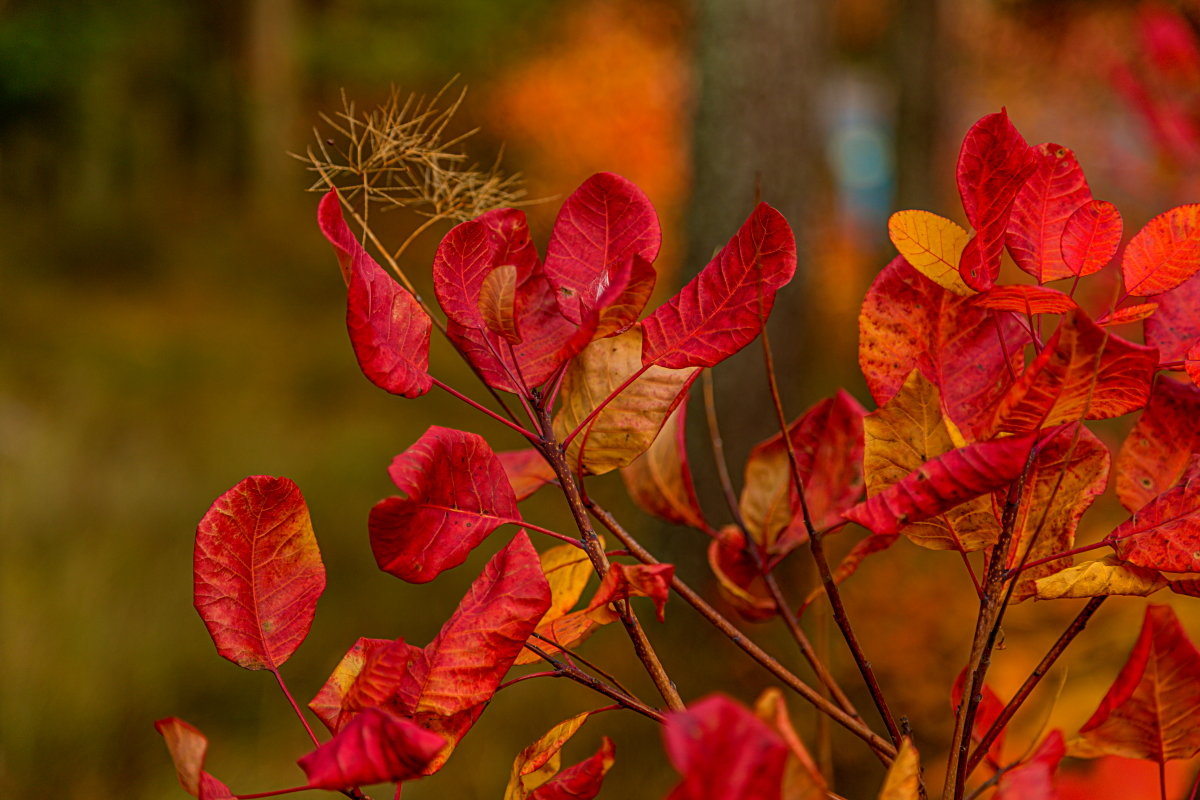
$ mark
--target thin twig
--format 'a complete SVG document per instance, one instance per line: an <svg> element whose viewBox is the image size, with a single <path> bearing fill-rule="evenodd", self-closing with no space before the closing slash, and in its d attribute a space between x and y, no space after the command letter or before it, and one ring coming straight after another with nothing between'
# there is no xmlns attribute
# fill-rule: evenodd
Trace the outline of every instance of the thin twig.
<svg viewBox="0 0 1200 800"><path fill-rule="evenodd" d="M641 714L661 724L666 720L662 712L649 706L636 698L623 693L605 682L556 658L537 646L527 642L523 645L555 668L555 672L558 676L568 678L612 699L622 706Z"/></svg>

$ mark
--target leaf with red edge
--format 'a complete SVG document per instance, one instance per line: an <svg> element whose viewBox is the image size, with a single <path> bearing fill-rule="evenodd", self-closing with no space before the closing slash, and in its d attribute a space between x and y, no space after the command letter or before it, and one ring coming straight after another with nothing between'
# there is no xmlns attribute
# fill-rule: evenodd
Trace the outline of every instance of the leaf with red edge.
<svg viewBox="0 0 1200 800"><path fill-rule="evenodd" d="M693 482L686 451L685 423L687 402L686 397L671 414L648 450L621 470L621 476L631 499L643 510L674 524L685 525L704 531L710 529L702 513Z"/></svg>
<svg viewBox="0 0 1200 800"><path fill-rule="evenodd" d="M902 258L895 259L880 273L867 292L860 315L859 364L876 404L882 406L899 391L914 368L919 370L940 389L946 414L972 439L988 434L995 405L1023 363L1021 351L1028 338L1014 315L980 308L972 299L956 296L918 273Z"/></svg>
<svg viewBox="0 0 1200 800"><path fill-rule="evenodd" d="M834 396L818 402L788 426L788 436L794 450L811 520L816 529L822 530L838 523L842 512L858 500L863 490L862 458L864 409L844 390ZM773 555L780 556L807 541L807 533L795 490L785 442L780 433L753 447L746 464L743 488L739 502L740 512L752 536Z"/></svg>
<svg viewBox="0 0 1200 800"><path fill-rule="evenodd" d="M1093 715L1080 729L1080 734L1094 750L1113 755L1147 759L1162 763L1168 760L1192 758L1200 751L1200 728L1193 723L1200 712L1200 653L1189 639L1169 606L1152 604L1147 607L1141 632L1128 660Z"/></svg>
<svg viewBox="0 0 1200 800"><path fill-rule="evenodd" d="M523 530L489 561L456 610L435 638L409 666L399 694L409 700L406 710L410 713L429 712L446 717L468 710L490 700L508 670L551 603L550 588L542 571L538 555Z"/></svg>
<svg viewBox="0 0 1200 800"><path fill-rule="evenodd" d="M593 338L598 339L617 335L627 330L635 324L650 298L656 283L657 274L651 262L635 254L630 265L630 273L626 281L621 284L613 283L600 298L599 303L600 310Z"/></svg>
<svg viewBox="0 0 1200 800"><path fill-rule="evenodd" d="M1158 304L1151 302L1130 305L1116 310L1110 313L1106 313L1096 320L1097 324L1106 327L1112 327L1144 320L1152 316L1158 310Z"/></svg>
<svg viewBox="0 0 1200 800"><path fill-rule="evenodd" d="M1061 238L1061 252L1068 274L1058 277L1085 276L1097 272L1111 262L1119 248L1123 233L1123 223L1120 213L1113 204L1105 201L1092 200L1077 208L1066 222Z"/></svg>
<svg viewBox="0 0 1200 800"><path fill-rule="evenodd" d="M512 487L517 501L525 500L546 484L556 480L556 475L544 456L535 448L527 448L521 450L497 452L497 456Z"/></svg>
<svg viewBox="0 0 1200 800"><path fill-rule="evenodd" d="M668 600L675 567L670 564L646 564L628 565L614 562L605 575L587 610L591 611L613 602L637 596L651 598L656 606L657 617L660 622L665 621L665 604Z"/></svg>
<svg viewBox="0 0 1200 800"><path fill-rule="evenodd" d="M514 760L505 794L504 800L524 800L530 792L542 785L559 771L561 762L561 749L574 735L593 712L589 711L574 716L554 726L545 734L521 751Z"/></svg>
<svg viewBox="0 0 1200 800"><path fill-rule="evenodd" d="M1151 381L1159 363L1157 349L1131 343L1099 327L1079 308L1065 314L1054 334L997 406L995 427L998 431L1023 432L1082 419L1104 419L1123 415L1144 406L1149 398Z"/></svg>
<svg viewBox="0 0 1200 800"><path fill-rule="evenodd" d="M399 782L421 776L428 765L446 744L442 737L423 728L412 721L377 708L369 708L361 712L330 740L303 757L298 762L309 780L308 788L341 790L382 782Z"/></svg>
<svg viewBox="0 0 1200 800"><path fill-rule="evenodd" d="M982 117L966 134L960 151L957 168L957 181L960 195L968 220L975 229L975 234L965 247L959 267L960 274L967 285L979 291L985 291L993 286L1000 267L1010 215L1018 193L1038 167L1036 151L1031 148L1009 120L1006 110Z"/></svg>
<svg viewBox="0 0 1200 800"><path fill-rule="evenodd" d="M727 800L731 798L778 798L788 753L788 747L770 728L747 709L727 697L717 694L693 703L685 710L668 714L664 728L664 737L669 760L684 778L669 796L669 800Z"/></svg>
<svg viewBox="0 0 1200 800"><path fill-rule="evenodd" d="M1122 272L1126 293L1133 296L1147 296L1161 294L1177 287L1200 271L1200 204L1190 204L1174 208L1155 217L1132 238L1125 250L1122 263Z"/></svg>
<svg viewBox="0 0 1200 800"><path fill-rule="evenodd" d="M968 233L952 221L923 210L907 210L894 213L888 220L888 231L892 243L907 262L924 275L953 293L964 296L974 295L975 291L964 283L958 271L959 262L968 237Z"/></svg>
<svg viewBox="0 0 1200 800"><path fill-rule="evenodd" d="M194 554L194 604L222 656L247 669L275 669L291 656L307 635L315 614L316 604L325 587L325 572L304 498L295 483L285 477L249 476L216 499L197 527Z"/></svg>
<svg viewBox="0 0 1200 800"><path fill-rule="evenodd" d="M710 541L707 556L710 568L718 581L718 587L722 595L741 616L751 621L759 621L776 616L778 610L763 581L761 572L747 546L743 532L736 526L731 525L724 528Z"/></svg>
<svg viewBox="0 0 1200 800"><path fill-rule="evenodd" d="M770 687L761 693L754 705L755 715L770 727L788 747L789 753L785 767L780 796L782 800L828 800L828 784L808 750L794 728L781 690L776 687Z"/></svg>
<svg viewBox="0 0 1200 800"><path fill-rule="evenodd" d="M1159 306L1156 312L1145 323L1145 343L1159 349L1161 360L1165 362L1179 361L1185 359L1187 352L1200 337L1200 315L1195 312L1200 306L1200 274L1169 291L1149 298Z"/></svg>
<svg viewBox="0 0 1200 800"><path fill-rule="evenodd" d="M231 800L234 796L227 786L203 769L208 745L207 739L198 729L179 718L172 717L155 721L155 728L163 737L173 760L180 784L189 794L202 800Z"/></svg>
<svg viewBox="0 0 1200 800"><path fill-rule="evenodd" d="M394 483L407 497L391 497L376 504L369 516L370 543L380 569L412 583L428 582L447 569L461 564L473 548L500 525L520 518L516 498L502 465L484 439L476 434L432 425L408 450L395 457L389 471Z"/></svg>
<svg viewBox="0 0 1200 800"><path fill-rule="evenodd" d="M977 744L990 729L992 725L999 717L1004 708L1004 704L992 689L985 684L982 690L982 698L977 706L972 729L972 742ZM999 769L1003 763L1003 743L1005 731L1002 730L990 746L986 756L989 765L994 769ZM957 676L951 690L951 706L956 714L962 700L966 674L966 667Z"/></svg>
<svg viewBox="0 0 1200 800"><path fill-rule="evenodd" d="M1049 287L1029 285L1007 285L994 287L976 298L976 303L983 308L1008 311L1024 315L1059 314L1068 312L1076 307L1074 300L1063 292Z"/></svg>
<svg viewBox="0 0 1200 800"><path fill-rule="evenodd" d="M928 462L898 482L850 509L844 516L878 534L900 533L910 523L920 521L948 510L969 499L1005 486L1020 475L1035 438L1032 434L981 442L948 452Z"/></svg>
<svg viewBox="0 0 1200 800"><path fill-rule="evenodd" d="M1041 283L1078 274L1066 262L1067 254L1061 245L1070 218L1077 209L1092 200L1092 193L1072 150L1053 143L1044 143L1032 148L1035 168L1016 194L1007 226L1006 245L1018 267L1036 278Z"/></svg>
<svg viewBox="0 0 1200 800"><path fill-rule="evenodd" d="M1035 561L1069 550L1074 546L1076 532L1082 515L1106 489L1111 461L1109 450L1098 437L1080 423L1059 428L1041 442L1027 477L1023 494L1013 525L1014 544L1009 551L1008 568L1015 569L1022 560ZM1013 600L1020 601L1036 594L1035 581L1071 565L1070 558L1051 561L1022 571L1013 590ZM995 498L997 507L1003 507L1004 497L998 492Z"/></svg>
<svg viewBox="0 0 1200 800"><path fill-rule="evenodd" d="M605 776L615 761L615 744L607 737L603 737L601 745L597 752L587 759L565 769L530 795L530 800L591 800L599 794Z"/></svg>
<svg viewBox="0 0 1200 800"><path fill-rule="evenodd" d="M1136 565L1166 572L1200 572L1200 481L1193 481L1168 490L1135 512L1130 519L1118 526L1106 539L1122 559Z"/></svg>
<svg viewBox="0 0 1200 800"><path fill-rule="evenodd" d="M1131 512L1136 511L1180 482L1195 453L1200 452L1200 389L1160 375L1154 384L1149 402L1122 445L1116 463L1116 492L1124 507Z"/></svg>
<svg viewBox="0 0 1200 800"><path fill-rule="evenodd" d="M576 324L582 324L586 317L599 311L598 303L614 271L637 256L649 263L656 259L661 241L661 231L655 210L643 192L630 181L612 173L598 173L589 178L566 199L559 211L547 249L545 274L555 289L563 315Z"/></svg>
<svg viewBox="0 0 1200 800"><path fill-rule="evenodd" d="M1005 772L1000 778L995 800L1059 800L1059 795L1056 789L1054 777L1060 763L1066 752L1066 748L1061 731L1055 729L1046 737L1038 748L1027 760Z"/></svg>
<svg viewBox="0 0 1200 800"><path fill-rule="evenodd" d="M345 709L352 714L371 707L383 707L391 704L405 680L410 664L422 654L422 649L410 644L400 638L380 646L369 649L362 667L349 688L344 699Z"/></svg>
<svg viewBox="0 0 1200 800"><path fill-rule="evenodd" d="M761 202L736 234L708 265L676 295L661 306L641 323L644 329L642 364L669 368L712 367L744 347L758 335L773 306L776 291L791 280L796 268L796 245L789 225L780 212Z"/></svg>
<svg viewBox="0 0 1200 800"><path fill-rule="evenodd" d="M432 379L428 372L429 347L432 321L419 303L375 262L352 234L344 219L336 190L331 190L321 200L318 210L319 227L334 248L348 286L347 307L347 326L356 357L363 372L371 382L388 392L412 398L425 394L432 386Z"/></svg>
<svg viewBox="0 0 1200 800"><path fill-rule="evenodd" d="M307 705L331 733L337 733L354 715L348 708L346 699L372 650L389 645L392 640L360 637L341 660L317 694Z"/></svg>
<svg viewBox="0 0 1200 800"><path fill-rule="evenodd" d="M519 343L521 339L516 318L516 286L517 270L514 265L500 265L485 276L480 289L478 304L481 316L487 329L501 336L510 343Z"/></svg>

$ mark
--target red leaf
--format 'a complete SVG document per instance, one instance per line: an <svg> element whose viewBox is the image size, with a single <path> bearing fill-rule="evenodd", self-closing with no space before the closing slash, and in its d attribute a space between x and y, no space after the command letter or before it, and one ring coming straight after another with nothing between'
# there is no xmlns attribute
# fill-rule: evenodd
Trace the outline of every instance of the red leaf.
<svg viewBox="0 0 1200 800"><path fill-rule="evenodd" d="M775 800L779 797L788 750L784 742L768 726L739 704L722 695L712 695L691 705L687 710L668 714L664 730L666 748L672 764L683 776L683 780L669 796L668 800L727 800L732 797L747 800Z"/></svg>
<svg viewBox="0 0 1200 800"><path fill-rule="evenodd" d="M1047 314L1063 314L1077 307L1073 299L1061 291L1047 287L1028 285L1007 285L994 287L985 293L976 297L976 303L981 307L1030 315Z"/></svg>
<svg viewBox="0 0 1200 800"><path fill-rule="evenodd" d="M634 325L652 294L656 282L657 274L649 261L635 254L630 265L630 272L624 284L612 283L599 300L600 311L593 339L604 338L618 335Z"/></svg>
<svg viewBox="0 0 1200 800"><path fill-rule="evenodd" d="M792 231L780 213L761 202L738 232L707 266L677 294L643 321L644 335L641 363L669 368L710 367L738 351L757 336L773 305L775 292L792 278L796 265L796 249Z"/></svg>
<svg viewBox="0 0 1200 800"><path fill-rule="evenodd" d="M208 744L206 737L197 728L178 718L172 717L155 721L155 728L163 737L173 760L180 783L188 793L202 800L231 800L235 797L225 784L203 770Z"/></svg>
<svg viewBox="0 0 1200 800"><path fill-rule="evenodd" d="M961 199L969 221L977 232L964 249L959 269L964 281L972 288L983 291L993 287L1000 266L1010 214L1018 193L1038 166L1036 155L1009 120L1006 110L982 118L967 133L960 152L957 169L957 180Z"/></svg>
<svg viewBox="0 0 1200 800"><path fill-rule="evenodd" d="M1195 452L1200 452L1200 389L1160 375L1155 384L1148 404L1122 445L1117 461L1116 491L1124 507L1131 512L1136 511L1180 482Z"/></svg>
<svg viewBox="0 0 1200 800"><path fill-rule="evenodd" d="M591 611L613 602L639 596L651 598L656 606L657 616L660 622L665 622L665 604L668 599L675 566L668 564L647 564L629 565L614 562L610 567L587 609Z"/></svg>
<svg viewBox="0 0 1200 800"><path fill-rule="evenodd" d="M318 211L320 229L334 247L348 287L347 306L347 326L355 354L362 371L371 382L388 392L408 397L416 397L428 392L433 383L428 368L431 320L420 304L376 263L354 237L344 220L336 191L332 190L321 199Z"/></svg>
<svg viewBox="0 0 1200 800"><path fill-rule="evenodd" d="M971 298L958 297L920 274L901 258L896 258L880 274L868 290L859 319L860 332L859 363L876 405L884 405L899 391L914 368L918 369L941 390L945 412L972 439L987 433L996 402L1008 387L1011 375L1022 366L1021 350L1028 338L1013 315L979 308Z"/></svg>
<svg viewBox="0 0 1200 800"><path fill-rule="evenodd" d="M1110 262L1118 250L1123 233L1123 222L1119 212L1114 205L1105 201L1092 200L1078 208L1067 221L1061 235L1062 258L1069 275L1083 276L1097 272Z"/></svg>
<svg viewBox="0 0 1200 800"><path fill-rule="evenodd" d="M747 542L741 530L733 525L724 528L710 542L707 553L708 562L724 598L747 620L760 621L774 616L779 612L763 581L761 570L747 547Z"/></svg>
<svg viewBox="0 0 1200 800"><path fill-rule="evenodd" d="M1152 316L1156 311L1158 307L1157 303L1150 302L1130 305L1104 314L1096 320L1097 324L1106 327L1112 327L1144 320Z"/></svg>
<svg viewBox="0 0 1200 800"><path fill-rule="evenodd" d="M1193 481L1168 490L1148 503L1113 531L1107 539L1121 559L1139 566L1166 572L1200 572L1200 481Z"/></svg>
<svg viewBox="0 0 1200 800"><path fill-rule="evenodd" d="M1001 776L995 796L996 800L1059 800L1059 795L1055 787L1054 776L1059 764L1066 753L1066 748L1061 731L1053 730L1027 761L1009 770Z"/></svg>
<svg viewBox="0 0 1200 800"><path fill-rule="evenodd" d="M600 311L599 302L613 272L638 256L647 264L656 258L661 241L661 232L656 214L648 198L632 182L612 173L599 173L587 179L564 203L560 210L547 248L545 274L555 289L564 316L576 324L582 324L587 317Z"/></svg>
<svg viewBox="0 0 1200 800"><path fill-rule="evenodd" d="M972 729L972 741L977 744L989 730L1004 709L1004 705L994 691L985 684L982 691L982 698L977 706ZM1003 763L1003 743L1005 731L1002 730L989 748L986 758L993 769L999 769ZM965 666L955 680L951 692L951 706L956 714L962 701L963 691L966 675Z"/></svg>
<svg viewBox="0 0 1200 800"><path fill-rule="evenodd" d="M512 265L500 265L486 275L480 289L478 301L479 310L486 328L490 331L501 336L510 343L519 343L521 339L516 317L516 267Z"/></svg>
<svg viewBox="0 0 1200 800"><path fill-rule="evenodd" d="M1158 350L1131 343L1099 327L1079 308L1064 316L1054 334L1001 401L996 412L996 430L1022 432L1082 419L1104 419L1123 415L1144 406L1149 397L1150 385L1158 363Z"/></svg>
<svg viewBox="0 0 1200 800"><path fill-rule="evenodd" d="M1071 150L1053 143L1045 143L1031 149L1035 167L1028 179L1016 194L1008 223L1006 241L1007 247L1018 267L1035 277L1041 283L1078 274L1066 262L1067 252L1061 245L1070 217L1082 206L1093 199L1083 172Z"/></svg>
<svg viewBox="0 0 1200 800"><path fill-rule="evenodd" d="M1036 436L1028 434L978 443L946 453L930 461L898 482L850 509L844 514L845 518L860 524L877 534L899 533L907 524L929 518L972 498L1005 486L1020 475Z"/></svg>
<svg viewBox="0 0 1200 800"><path fill-rule="evenodd" d="M1189 639L1169 606L1152 604L1147 607L1141 632L1128 660L1093 715L1080 729L1081 735L1095 748L1107 754L1148 759L1161 763L1173 759L1188 759L1200 752L1200 728L1193 723L1200 710L1200 654Z"/></svg>
<svg viewBox="0 0 1200 800"><path fill-rule="evenodd" d="M703 531L708 530L697 496L687 458L685 428L687 402L686 397L672 413L649 449L620 472L631 499L645 511L675 524L690 526Z"/></svg>
<svg viewBox="0 0 1200 800"><path fill-rule="evenodd" d="M429 712L447 717L469 710L490 700L508 670L551 603L550 588L542 571L538 555L524 531L520 533L491 559L438 635L409 666L399 693L409 713Z"/></svg>
<svg viewBox="0 0 1200 800"><path fill-rule="evenodd" d="M1200 271L1200 203L1175 207L1154 218L1132 238L1125 250L1122 265L1122 272L1127 294L1134 296L1149 296L1163 293L1175 288Z"/></svg>
<svg viewBox="0 0 1200 800"><path fill-rule="evenodd" d="M517 502L525 500L547 483L556 480L556 475L542 454L534 448L528 448L521 450L500 452L495 454L499 460L512 486Z"/></svg>
<svg viewBox="0 0 1200 800"><path fill-rule="evenodd" d="M601 746L595 754L583 761L564 769L549 781L538 788L529 796L529 800L591 800L599 794L604 777L615 761L615 748L609 737L603 737Z"/></svg>
<svg viewBox="0 0 1200 800"><path fill-rule="evenodd" d="M1200 386L1200 339L1189 348L1186 354L1185 363L1185 372L1194 385Z"/></svg>
<svg viewBox="0 0 1200 800"><path fill-rule="evenodd" d="M423 728L412 721L377 708L369 708L361 712L330 740L303 757L298 762L309 780L309 788L339 790L383 782L399 782L420 776L446 743L442 737Z"/></svg>
<svg viewBox="0 0 1200 800"><path fill-rule="evenodd" d="M332 734L340 731L353 716L353 712L348 709L347 698L368 657L373 650L392 644L391 640L360 637L341 660L317 694L307 705Z"/></svg>
<svg viewBox="0 0 1200 800"><path fill-rule="evenodd" d="M308 634L318 599L325 587L325 572L304 499L295 483L286 478L251 475L217 498L198 526L194 551L194 603L221 655L246 669L275 669L290 657Z"/></svg>
<svg viewBox="0 0 1200 800"><path fill-rule="evenodd" d="M1159 349L1161 359L1166 362L1183 360L1192 344L1200 339L1200 315L1195 312L1200 306L1200 274L1167 292L1148 298L1159 305L1155 314L1145 322L1146 343Z"/></svg>
<svg viewBox="0 0 1200 800"><path fill-rule="evenodd" d="M372 549L380 568L409 582L422 583L463 562L471 550L499 526L520 517L516 498L502 465L483 438L475 434L433 425L415 444L394 459L389 472L395 484L407 496L384 499L371 510L369 525Z"/></svg>

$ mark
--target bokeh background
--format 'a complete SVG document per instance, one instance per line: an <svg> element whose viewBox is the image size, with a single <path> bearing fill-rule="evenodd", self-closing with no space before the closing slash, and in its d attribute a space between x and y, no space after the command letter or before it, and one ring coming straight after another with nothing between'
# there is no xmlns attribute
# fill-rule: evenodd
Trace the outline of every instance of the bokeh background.
<svg viewBox="0 0 1200 800"><path fill-rule="evenodd" d="M524 175L530 198L560 198L595 170L617 171L641 185L659 208L667 236L660 283L676 287L734 232L759 192L791 219L800 241L801 273L780 301L774 336L792 415L842 384L867 401L855 364L855 314L866 284L890 256L885 223L890 210L921 206L962 221L952 174L959 140L975 118L1004 106L1030 142L1055 141L1075 149L1097 196L1116 201L1132 231L1156 212L1200 196L1200 61L1195 57L1194 4L1065 0L318 0L0 0L0 796L74 799L182 797L153 720L178 714L210 735L209 768L241 793L302 783L294 763L307 741L267 673L244 673L218 657L190 604L193 527L212 499L246 474L289 475L305 490L330 578L311 637L283 670L299 699L307 700L358 635L430 640L491 548L430 586L410 587L376 571L366 540L366 511L391 491L384 467L432 422L488 433L500 449L520 443L438 395L409 402L382 394L359 375L343 330L343 290L332 253L315 228L311 177L298 159L346 97L367 110L395 88L422 93L470 87L453 129L480 129L466 147L473 157ZM932 758L952 725L946 688L965 655L975 611L957 560L902 544L862 570L848 594L863 637ZM536 680L503 691L440 776L405 787L405 798L497 798L515 752L556 722L597 702L574 686ZM1018 722L1029 741L1048 717L1072 731L1088 716L1135 638L1142 602L1111 600L1069 656L1066 689L1044 693ZM651 631L689 699L719 688L750 700L769 682L681 605ZM660 797L673 782L651 723L610 714L585 727L567 758L592 751L601 733L617 735L618 759L604 796ZM718 377L733 470L771 427L755 352ZM1075 608L1045 604L1014 612L992 680L1002 694L1014 688ZM629 508L614 478L595 490L693 584L708 587L701 537L654 523ZM1153 791L1153 767L1069 763L1071 797L1130 797ZM839 789L849 797L874 796L878 767L836 735ZM598 633L587 652L641 687L618 630ZM405 269L422 280L443 225L405 254ZM434 354L438 375L475 394L479 388L443 351ZM543 525L568 527L561 504L539 497L528 515ZM1080 538L1099 538L1118 512L1104 505L1085 519ZM557 204L530 205L536 238L544 243ZM812 577L796 557L783 569L798 599ZM773 624L754 628L785 659L797 655ZM398 212L380 222L382 233L401 236L415 223ZM1176 797L1186 790L1189 767L1171 770ZM811 715L794 702L797 725L811 734ZM816 636L829 635L818 611L810 620ZM1200 619L1182 608L1195 635Z"/></svg>

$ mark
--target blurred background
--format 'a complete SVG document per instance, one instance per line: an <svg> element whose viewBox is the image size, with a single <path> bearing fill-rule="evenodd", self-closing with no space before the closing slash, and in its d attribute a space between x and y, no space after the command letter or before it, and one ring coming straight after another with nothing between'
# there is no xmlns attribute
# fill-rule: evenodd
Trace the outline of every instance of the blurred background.
<svg viewBox="0 0 1200 800"><path fill-rule="evenodd" d="M673 290L735 232L759 192L795 225L802 271L779 301L774 335L791 415L842 385L869 402L856 368L856 312L866 285L891 256L885 222L892 209L921 207L963 221L953 182L957 147L970 123L1004 105L1029 142L1055 141L1074 149L1098 197L1116 201L1131 232L1157 212L1200 196L1200 71L1193 4L1068 0L370 0L0 0L0 335L0 797L167 798L183 796L152 721L178 714L210 736L209 769L241 793L302 783L294 760L309 748L268 673L245 673L217 656L190 603L193 528L213 498L247 474L289 475L306 493L330 578L311 637L283 670L299 700L308 700L358 635L429 641L497 542L430 586L408 587L375 569L364 526L371 505L392 491L384 468L432 422L487 433L498 449L519 446L512 436L436 395L409 402L383 394L361 377L345 337L342 283L330 249L316 230L312 177L290 153L304 153L347 99L367 111L396 87L402 92L469 91L451 128L480 131L466 144L472 157L524 176L529 198L561 198L595 170L617 171L639 184L657 205L666 233L659 292ZM956 559L902 544L859 574L848 595L865 640L933 759L952 725L946 688L968 650L974 604ZM555 723L598 702L574 686L534 680L502 692L441 775L405 787L404 798L498 798L516 752ZM1072 676L1059 696L1041 697L1009 749L1014 758L1050 715L1071 734L1094 708L1135 638L1143 602L1112 600L1066 660ZM684 605L651 631L688 699L719 688L750 700L767 684L764 674L706 629ZM674 783L650 722L608 714L584 728L566 758L583 758L605 733L617 736L617 761L603 796L659 797ZM732 470L771 429L766 401L745 388L761 378L756 347L719 377ZM1068 603L1017 609L992 681L1002 695L1014 688L1076 609ZM664 527L630 509L614 476L595 490L693 584L710 589L700 536ZM1070 763L1070 797L1138 797L1154 776L1122 765ZM837 737L839 790L849 797L873 796L881 773L858 747ZM641 687L619 630L602 631L587 653ZM444 225L417 241L403 264L420 284ZM479 397L479 388L443 347L433 358L438 376ZM568 527L561 505L550 496L531 501L530 520ZM1117 512L1111 503L1085 519L1081 540L1106 533ZM754 629L775 653L799 661L783 633L770 623ZM530 205L536 240L543 244L558 204ZM393 245L419 221L397 212L379 221ZM797 599L812 578L795 557L783 569ZM809 711L792 703L798 726L812 732ZM1190 776L1183 766L1170 772L1179 795Z"/></svg>

